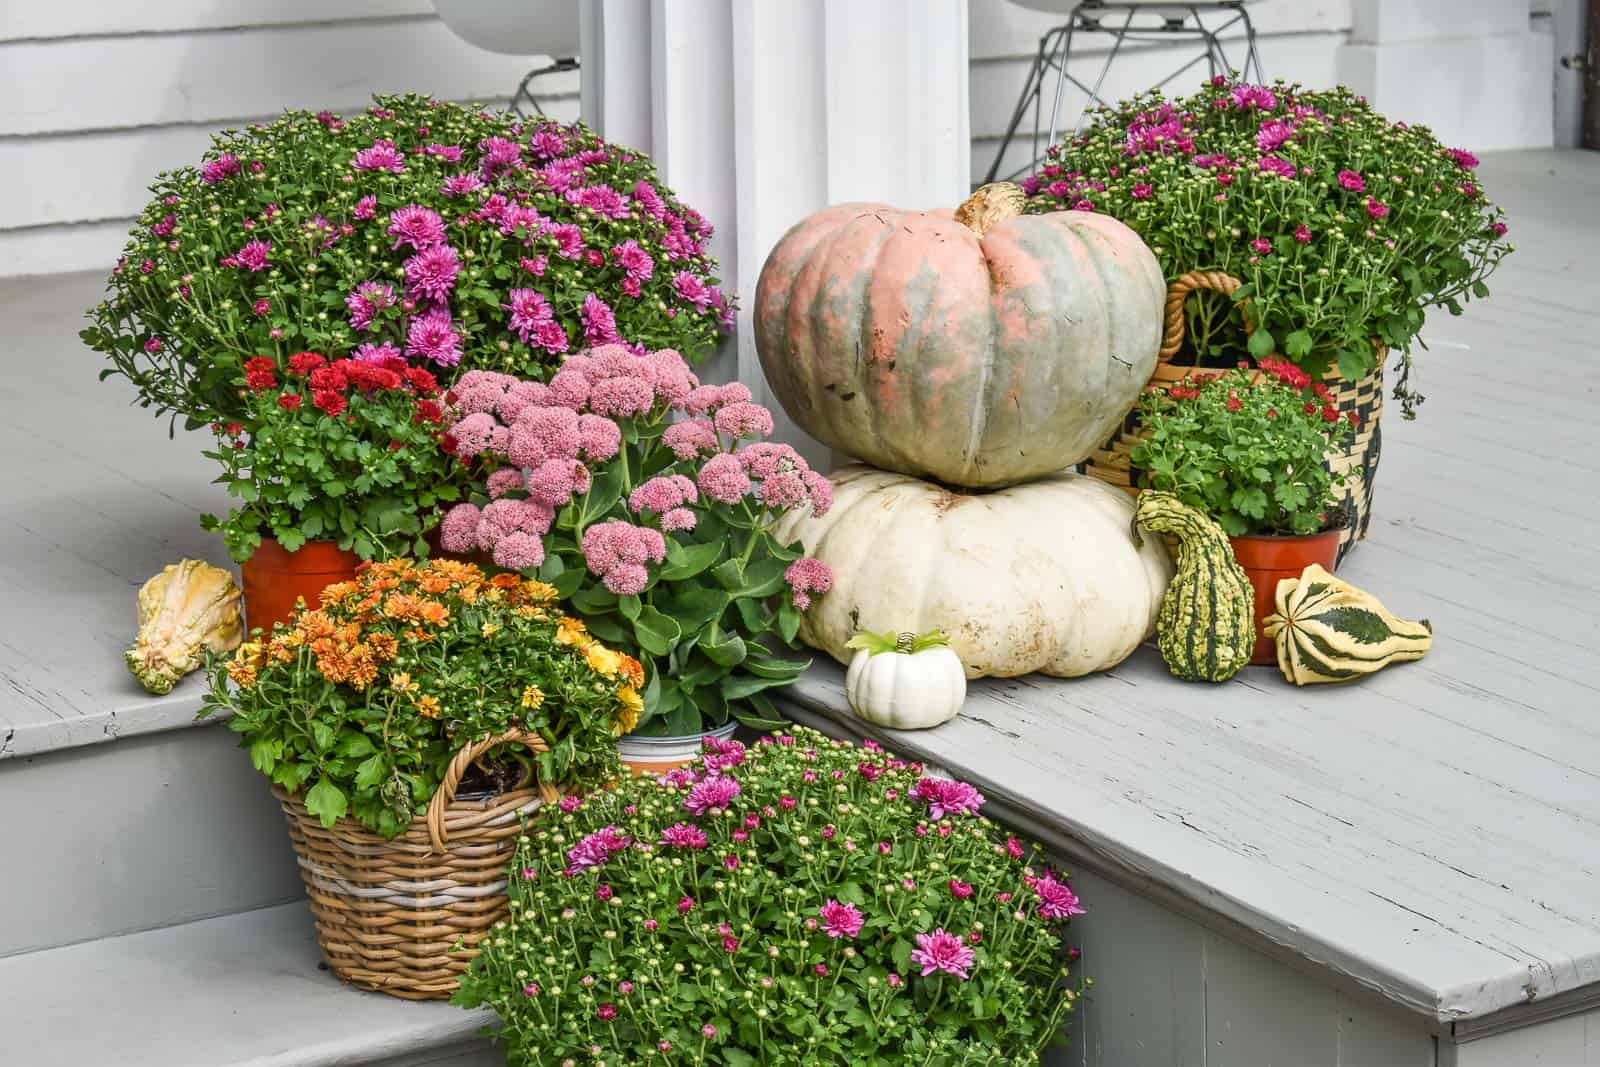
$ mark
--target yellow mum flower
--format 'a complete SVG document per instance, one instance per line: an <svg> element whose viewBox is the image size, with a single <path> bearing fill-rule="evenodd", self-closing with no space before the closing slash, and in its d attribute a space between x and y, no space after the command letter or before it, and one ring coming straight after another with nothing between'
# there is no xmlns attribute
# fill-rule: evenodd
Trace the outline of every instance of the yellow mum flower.
<svg viewBox="0 0 1600 1067"><path fill-rule="evenodd" d="M580 620L570 617L563 617L558 623L556 638L557 642L562 644L582 646L590 642L585 624Z"/></svg>
<svg viewBox="0 0 1600 1067"><path fill-rule="evenodd" d="M608 677L615 677L623 665L623 657L615 651L597 642L592 642L583 648L584 657L590 667Z"/></svg>
<svg viewBox="0 0 1600 1067"><path fill-rule="evenodd" d="M498 623L490 622L485 622L481 629L481 636L484 638L489 638L500 631L502 628Z"/></svg>
<svg viewBox="0 0 1600 1067"><path fill-rule="evenodd" d="M257 641L243 642L237 649L233 658L226 667L228 675L238 685L247 689L256 683L262 651L261 642Z"/></svg>
<svg viewBox="0 0 1600 1067"><path fill-rule="evenodd" d="M614 734L619 736L631 732L637 725L643 709L643 700L639 692L630 686L625 686L618 690L618 709L613 718L612 729Z"/></svg>
<svg viewBox="0 0 1600 1067"><path fill-rule="evenodd" d="M390 688L401 693L408 693L415 692L418 686L407 672L397 672L390 677Z"/></svg>
<svg viewBox="0 0 1600 1067"><path fill-rule="evenodd" d="M417 699L416 706L420 714L431 719L437 719L441 712L439 701L433 695L425 695Z"/></svg>
<svg viewBox="0 0 1600 1067"><path fill-rule="evenodd" d="M521 694L521 706L526 709L537 709L542 706L545 697L541 689L535 685L528 685Z"/></svg>

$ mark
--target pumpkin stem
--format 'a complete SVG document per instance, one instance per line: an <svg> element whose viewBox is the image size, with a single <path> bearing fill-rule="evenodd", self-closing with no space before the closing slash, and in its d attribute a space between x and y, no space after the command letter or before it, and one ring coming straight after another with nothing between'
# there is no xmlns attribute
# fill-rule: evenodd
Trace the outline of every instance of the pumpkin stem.
<svg viewBox="0 0 1600 1067"><path fill-rule="evenodd" d="M897 635L895 646L895 651L904 654L911 654L917 641L917 635L909 632L902 632Z"/></svg>
<svg viewBox="0 0 1600 1067"><path fill-rule="evenodd" d="M1023 190L1016 184L1009 182L997 182L981 186L955 210L955 219L970 229L980 238L996 226L1023 213L1027 198Z"/></svg>

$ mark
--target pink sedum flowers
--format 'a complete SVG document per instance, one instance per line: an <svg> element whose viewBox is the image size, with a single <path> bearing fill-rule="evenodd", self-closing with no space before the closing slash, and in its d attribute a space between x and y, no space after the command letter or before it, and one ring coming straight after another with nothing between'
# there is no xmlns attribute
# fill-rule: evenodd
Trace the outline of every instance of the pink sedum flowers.
<svg viewBox="0 0 1600 1067"><path fill-rule="evenodd" d="M703 385L674 349L638 352L616 342L589 347L568 358L547 382L478 369L463 374L448 393L443 449L470 467L481 488L474 498L447 511L441 525L441 547L450 554L485 555L498 566L537 573L557 588L600 639L641 659L652 674L640 727L646 732L689 734L737 715L757 724L773 718L765 690L793 679L805 662L780 658L778 649L793 644L801 613L832 587L832 572L771 533L778 518L796 507L823 513L832 505L832 485L789 446L762 440L774 430L772 416L742 384ZM508 305L529 331L536 330L542 306L519 290Z"/></svg>
<svg viewBox="0 0 1600 1067"><path fill-rule="evenodd" d="M751 745L708 739L697 765L659 776L631 779L582 798L580 805L544 810L528 827L511 869L541 872L511 883L512 918L500 926L463 980L457 1003L497 1010L513 1062L762 1063L775 1066L1035 1062L1042 1049L1057 1041L1079 990L1065 966L1077 956L1065 924L1084 912L1062 873L1038 865L1033 850L981 816L982 795L970 785L926 776L922 768L870 744L859 747L794 728ZM934 816L929 782L942 782L951 803ZM551 941L584 945L584 951L552 951ZM542 1025L557 1010L561 1026Z"/></svg>

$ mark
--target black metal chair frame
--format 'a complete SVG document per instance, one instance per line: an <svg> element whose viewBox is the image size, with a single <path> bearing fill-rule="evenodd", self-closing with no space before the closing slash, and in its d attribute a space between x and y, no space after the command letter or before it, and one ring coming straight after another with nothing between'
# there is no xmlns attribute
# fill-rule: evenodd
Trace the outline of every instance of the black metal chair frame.
<svg viewBox="0 0 1600 1067"><path fill-rule="evenodd" d="M1211 76L1236 72L1244 81L1264 81L1254 26L1245 5L1250 0L1177 0L1173 2L1140 2L1136 0L1082 0L1069 14L1066 23L1043 34L1022 91L985 181L993 182L1030 106L1033 112L1032 161L1005 177L1014 178L1035 169L1045 156L1040 133L1045 133L1044 146L1054 143L1065 125L1059 120L1068 81L1087 95L1089 101L1073 126L1073 134L1080 132L1090 107L1110 105L1099 95L1110 70L1127 43L1170 43L1174 38L1198 40L1203 50L1151 87L1162 88L1203 60L1207 62ZM1092 88L1076 77L1066 67L1077 34L1104 34L1112 37L1112 45ZM1233 66L1220 37L1234 29L1243 31L1245 51L1243 65ZM1048 128L1040 130L1045 86L1053 71L1056 81Z"/></svg>
<svg viewBox="0 0 1600 1067"><path fill-rule="evenodd" d="M530 88L531 83L539 77L544 75L578 70L580 66L579 57L554 58L549 65L531 70L521 80L511 97L508 109L515 114L526 117L530 112L525 108L531 108L531 113L543 116L544 111Z"/></svg>

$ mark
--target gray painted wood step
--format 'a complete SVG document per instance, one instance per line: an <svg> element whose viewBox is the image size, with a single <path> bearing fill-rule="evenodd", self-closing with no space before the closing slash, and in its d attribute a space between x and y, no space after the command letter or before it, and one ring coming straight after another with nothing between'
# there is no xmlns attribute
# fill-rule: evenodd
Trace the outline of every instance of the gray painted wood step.
<svg viewBox="0 0 1600 1067"><path fill-rule="evenodd" d="M317 967L321 959L307 907L295 903L0 960L0 1060L21 1067L310 1067L381 1065L388 1067L486 1067L505 1062L478 1034L491 1017L439 1003L415 1003L351 989Z"/></svg>
<svg viewBox="0 0 1600 1067"><path fill-rule="evenodd" d="M237 745L237 736L219 724L126 738L114 744L101 744L0 761L0 811L5 813L6 860L0 912L0 957L301 899L303 892L282 815L266 784Z"/></svg>

